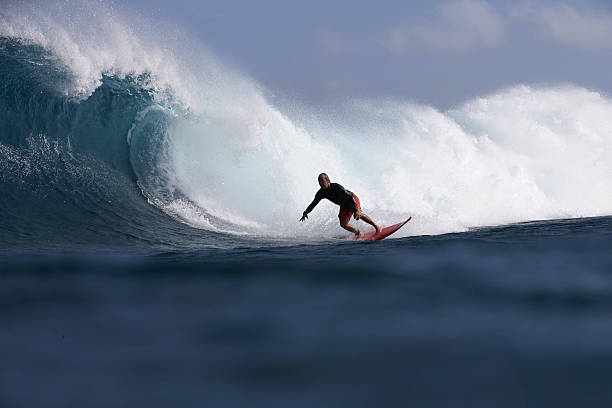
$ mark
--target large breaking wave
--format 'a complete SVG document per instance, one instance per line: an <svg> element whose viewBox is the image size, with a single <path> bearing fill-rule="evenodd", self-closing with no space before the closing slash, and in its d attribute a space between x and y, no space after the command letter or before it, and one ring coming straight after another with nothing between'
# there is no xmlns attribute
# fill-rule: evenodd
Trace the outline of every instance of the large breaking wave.
<svg viewBox="0 0 612 408"><path fill-rule="evenodd" d="M606 95L575 86L538 88L518 86L467 102L445 113L432 107L399 100L354 100L321 115L297 106L273 106L256 82L224 66L192 39L180 36L162 41L156 35L103 8L90 5L66 15L55 10L8 8L0 14L0 163L4 240L57 240L57 236L77 242L113 241L123 239L170 245L185 234L182 224L230 237L327 237L341 235L333 205L322 202L305 225L296 222L318 187L315 176L322 171L358 194L366 212L385 225L411 215L415 221L403 234L435 234L522 221L612 214L612 101Z"/></svg>

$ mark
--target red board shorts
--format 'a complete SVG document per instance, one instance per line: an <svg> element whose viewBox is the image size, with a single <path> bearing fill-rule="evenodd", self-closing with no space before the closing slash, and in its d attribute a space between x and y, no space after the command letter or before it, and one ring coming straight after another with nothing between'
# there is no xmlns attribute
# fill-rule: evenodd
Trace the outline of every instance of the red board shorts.
<svg viewBox="0 0 612 408"><path fill-rule="evenodd" d="M345 208L341 207L338 216L339 219L341 224L348 224L348 223L353 215L354 214L354 210L352 206L351 207L347 207ZM358 198L354 193L353 196L357 205L358 210L361 212L360 202Z"/></svg>

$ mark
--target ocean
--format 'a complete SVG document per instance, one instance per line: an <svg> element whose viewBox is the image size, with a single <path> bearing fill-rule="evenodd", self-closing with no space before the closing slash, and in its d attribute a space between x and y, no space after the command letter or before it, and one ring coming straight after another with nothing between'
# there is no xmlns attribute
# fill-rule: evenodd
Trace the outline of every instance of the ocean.
<svg viewBox="0 0 612 408"><path fill-rule="evenodd" d="M227 67L207 52L188 58L177 45L170 54L157 40L139 37L114 17L100 13L92 31L48 19L22 19L5 10L0 21L0 401L2 407L169 407L278 407L607 406L612 402L612 152L612 100L595 91L574 86L536 87L521 85L471 100L447 112L406 100L354 100L325 113L296 104L276 103L255 81ZM316 177L322 171L360 196L365 212L385 226L412 216L412 220L390 238L376 242L352 242L338 224L336 207L322 201L303 224L298 220L318 188ZM96 42L102 32L108 42Z"/></svg>

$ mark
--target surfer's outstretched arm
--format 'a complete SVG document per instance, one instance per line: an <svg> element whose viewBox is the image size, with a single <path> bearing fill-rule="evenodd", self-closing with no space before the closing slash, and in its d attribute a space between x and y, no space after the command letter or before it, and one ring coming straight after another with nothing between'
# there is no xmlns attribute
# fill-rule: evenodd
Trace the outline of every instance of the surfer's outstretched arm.
<svg viewBox="0 0 612 408"><path fill-rule="evenodd" d="M308 218L308 212L309 214L320 201L321 201L322 197L320 193L320 191L318 191L314 199L304 212L300 220L301 221L303 221Z"/></svg>

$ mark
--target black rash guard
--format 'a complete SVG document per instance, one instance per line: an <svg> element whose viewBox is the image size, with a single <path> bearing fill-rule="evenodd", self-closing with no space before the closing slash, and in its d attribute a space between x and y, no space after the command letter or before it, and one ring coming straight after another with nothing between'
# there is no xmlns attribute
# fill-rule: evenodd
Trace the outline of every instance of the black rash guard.
<svg viewBox="0 0 612 408"><path fill-rule="evenodd" d="M352 208L355 213L358 211L357 205L352 192L347 190L339 184L335 183L330 183L330 187L326 189L321 187L317 192L313 201L307 208L304 213L307 214L311 212L321 199L325 198L342 208Z"/></svg>

